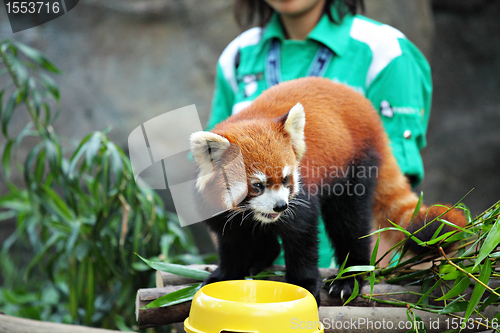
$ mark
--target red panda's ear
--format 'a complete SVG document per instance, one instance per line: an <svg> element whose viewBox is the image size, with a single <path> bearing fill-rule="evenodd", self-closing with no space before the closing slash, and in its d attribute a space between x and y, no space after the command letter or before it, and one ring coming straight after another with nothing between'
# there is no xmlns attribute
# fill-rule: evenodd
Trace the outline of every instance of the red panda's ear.
<svg viewBox="0 0 500 333"><path fill-rule="evenodd" d="M200 168L201 174L213 172L212 162L217 160L221 157L223 153L230 145L229 141L225 138L219 135L209 132L200 131L192 134L190 138L190 142L191 152L195 161Z"/></svg>
<svg viewBox="0 0 500 333"><path fill-rule="evenodd" d="M306 150L305 137L304 139L305 118L305 114L303 106L298 102L288 113L284 122L284 129L291 137L293 147L298 161L300 161L304 155Z"/></svg>

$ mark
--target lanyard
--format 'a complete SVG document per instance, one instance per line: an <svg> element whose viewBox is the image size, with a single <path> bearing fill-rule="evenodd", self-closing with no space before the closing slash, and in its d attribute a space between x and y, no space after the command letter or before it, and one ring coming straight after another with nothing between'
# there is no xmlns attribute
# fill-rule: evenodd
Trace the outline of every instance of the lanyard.
<svg viewBox="0 0 500 333"><path fill-rule="evenodd" d="M275 85L282 81L281 75L280 62L280 43L278 39L273 39L271 46L266 59L266 65L265 70L268 87ZM327 67L333 55L333 53L330 49L323 45L321 45L316 54L313 60L306 76L322 76L326 70Z"/></svg>

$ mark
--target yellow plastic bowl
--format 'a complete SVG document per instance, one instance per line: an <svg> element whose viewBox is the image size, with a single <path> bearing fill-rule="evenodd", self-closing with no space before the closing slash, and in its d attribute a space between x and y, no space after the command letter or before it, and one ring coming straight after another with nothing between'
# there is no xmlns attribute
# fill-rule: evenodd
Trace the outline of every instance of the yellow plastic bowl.
<svg viewBox="0 0 500 333"><path fill-rule="evenodd" d="M189 316L184 323L186 333L229 333L233 332L244 333L314 333L324 333L324 328L319 319L315 298L306 289L294 285L280 282L255 280L239 280L235 281L226 281L209 284L200 289L193 298Z"/></svg>

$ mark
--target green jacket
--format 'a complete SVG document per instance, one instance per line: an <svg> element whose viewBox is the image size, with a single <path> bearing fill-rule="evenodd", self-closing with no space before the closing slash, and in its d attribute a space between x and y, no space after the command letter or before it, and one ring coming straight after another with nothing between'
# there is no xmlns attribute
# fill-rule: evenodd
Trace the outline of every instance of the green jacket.
<svg viewBox="0 0 500 333"><path fill-rule="evenodd" d="M432 84L429 64L419 50L398 30L359 15L346 15L340 24L331 22L325 14L305 40L286 40L279 18L275 14L265 28L253 28L244 32L229 44L220 57L217 66L215 89L212 105L212 112L207 126L209 130L218 123L247 106L269 86L266 80L266 61L273 39L280 40L280 66L282 82L306 76L320 45L324 45L333 51L333 56L325 68L323 76L352 87L366 96L378 111L390 139L393 152L402 170L416 186L423 178L424 172L420 151L426 144L425 136L429 118L431 104ZM320 227L320 267L329 267L332 253L321 222Z"/></svg>

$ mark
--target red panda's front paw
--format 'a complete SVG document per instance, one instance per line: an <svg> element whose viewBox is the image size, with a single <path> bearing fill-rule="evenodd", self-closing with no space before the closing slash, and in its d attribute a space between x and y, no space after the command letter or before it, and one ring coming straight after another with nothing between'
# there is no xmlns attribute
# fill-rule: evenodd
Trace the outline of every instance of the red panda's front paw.
<svg viewBox="0 0 500 333"><path fill-rule="evenodd" d="M213 274L216 272L214 272L206 278L205 279L203 282L203 285L205 285L216 282L222 281L222 280L217 274Z"/></svg>
<svg viewBox="0 0 500 333"><path fill-rule="evenodd" d="M345 301L351 296L354 290L355 282L354 278L347 278L349 279L336 280L332 282L329 288L329 293L331 296L339 298ZM360 290L362 286L362 280L358 278L358 283ZM329 279L336 278L334 276Z"/></svg>

